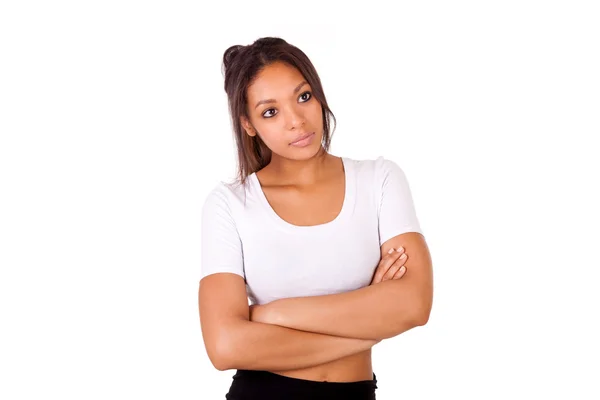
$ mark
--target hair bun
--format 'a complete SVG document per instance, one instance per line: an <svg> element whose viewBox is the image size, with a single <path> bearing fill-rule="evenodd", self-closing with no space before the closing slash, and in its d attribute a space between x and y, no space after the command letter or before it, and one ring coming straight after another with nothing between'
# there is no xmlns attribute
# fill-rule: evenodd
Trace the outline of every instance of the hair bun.
<svg viewBox="0 0 600 400"><path fill-rule="evenodd" d="M223 64L225 69L228 69L231 64L236 57L244 46L240 45L233 45L228 48L224 53L223 58Z"/></svg>

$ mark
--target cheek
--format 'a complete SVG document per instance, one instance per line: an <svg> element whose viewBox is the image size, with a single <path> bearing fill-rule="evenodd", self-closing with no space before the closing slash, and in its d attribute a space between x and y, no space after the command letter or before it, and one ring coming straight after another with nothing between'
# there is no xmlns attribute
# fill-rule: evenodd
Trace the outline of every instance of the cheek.
<svg viewBox="0 0 600 400"><path fill-rule="evenodd" d="M281 146L282 138L281 132L283 131L283 127L281 125L278 121L270 121L266 123L260 124L260 126L256 126L262 140L269 148L276 148Z"/></svg>
<svg viewBox="0 0 600 400"><path fill-rule="evenodd" d="M319 102L318 101L314 101L310 108L310 111L312 118L317 119L322 119L322 108Z"/></svg>

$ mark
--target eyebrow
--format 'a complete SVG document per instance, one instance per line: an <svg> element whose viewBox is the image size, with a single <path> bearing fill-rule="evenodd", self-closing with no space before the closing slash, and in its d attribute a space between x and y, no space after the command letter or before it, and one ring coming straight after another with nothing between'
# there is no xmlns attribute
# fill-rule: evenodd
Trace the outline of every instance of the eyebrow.
<svg viewBox="0 0 600 400"><path fill-rule="evenodd" d="M267 99L265 100L261 100L256 104L255 109L261 104L272 103L273 103L277 101L274 99ZM294 93L297 93L306 83L307 85L307 81L303 81L294 89Z"/></svg>

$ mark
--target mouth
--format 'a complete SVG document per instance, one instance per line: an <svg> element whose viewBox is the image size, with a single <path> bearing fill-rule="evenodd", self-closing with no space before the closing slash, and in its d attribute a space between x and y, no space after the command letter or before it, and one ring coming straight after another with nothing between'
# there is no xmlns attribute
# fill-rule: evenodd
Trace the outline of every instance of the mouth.
<svg viewBox="0 0 600 400"><path fill-rule="evenodd" d="M300 145L304 145L309 144L311 140L315 133L314 132L310 132L310 133L305 134L298 137L292 142L291 141L290 145L296 145L296 146Z"/></svg>

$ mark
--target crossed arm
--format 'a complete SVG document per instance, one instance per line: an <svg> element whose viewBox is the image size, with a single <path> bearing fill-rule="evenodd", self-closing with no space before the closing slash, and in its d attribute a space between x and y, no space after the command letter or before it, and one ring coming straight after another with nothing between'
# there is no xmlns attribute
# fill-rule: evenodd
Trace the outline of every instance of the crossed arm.
<svg viewBox="0 0 600 400"><path fill-rule="evenodd" d="M408 232L397 236L385 242L381 248L382 256L391 248L403 246L409 256L406 262L406 272L401 279L389 280L352 291L338 294L308 297L301 297L281 299L264 305L252 306L250 316L251 321L273 324L298 330L351 338L381 340L393 337L417 326L423 325L428 321L433 299L433 281L432 262L429 250L424 238L420 233Z"/></svg>

